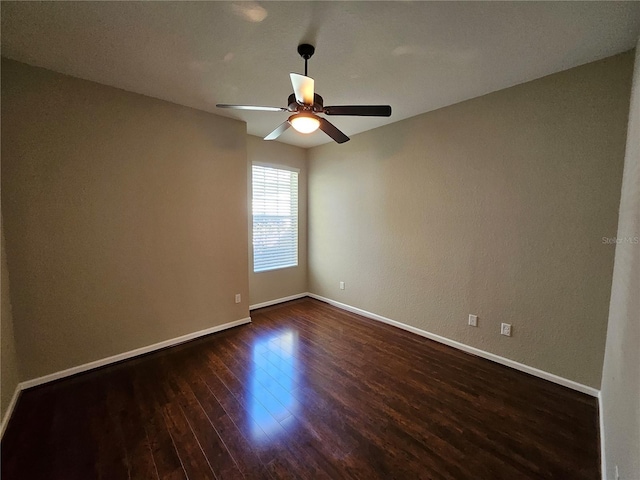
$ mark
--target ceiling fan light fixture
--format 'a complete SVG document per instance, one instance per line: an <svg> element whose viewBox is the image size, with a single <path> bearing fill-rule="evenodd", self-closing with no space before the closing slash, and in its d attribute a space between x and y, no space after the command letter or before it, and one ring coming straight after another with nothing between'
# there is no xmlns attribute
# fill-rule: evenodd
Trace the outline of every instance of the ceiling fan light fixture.
<svg viewBox="0 0 640 480"><path fill-rule="evenodd" d="M299 113L290 117L289 121L295 130L301 133L306 134L311 133L315 131L319 128L320 124L319 119L315 115L307 113Z"/></svg>

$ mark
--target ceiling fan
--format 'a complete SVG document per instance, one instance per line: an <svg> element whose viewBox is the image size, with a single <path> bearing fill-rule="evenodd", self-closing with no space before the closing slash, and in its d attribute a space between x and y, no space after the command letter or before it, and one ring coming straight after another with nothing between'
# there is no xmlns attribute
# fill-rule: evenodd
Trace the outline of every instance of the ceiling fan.
<svg viewBox="0 0 640 480"><path fill-rule="evenodd" d="M295 113L263 139L268 140L275 140L291 126L300 133L311 133L319 129L321 130L338 143L343 143L349 140L347 136L327 120L317 114L349 116L371 116L390 117L392 108L388 105L362 105L324 106L322 97L314 92L314 79L307 76L307 63L315 51L315 47L308 44L302 44L298 46L298 52L305 62L305 76L291 72L290 76L294 92L288 98L288 107L277 107L227 104L217 104L215 107L244 110L278 112L290 112Z"/></svg>

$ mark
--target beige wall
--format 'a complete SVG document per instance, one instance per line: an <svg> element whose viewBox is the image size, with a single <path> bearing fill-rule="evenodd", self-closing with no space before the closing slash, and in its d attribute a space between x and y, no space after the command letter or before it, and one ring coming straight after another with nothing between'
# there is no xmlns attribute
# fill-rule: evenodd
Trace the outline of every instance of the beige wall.
<svg viewBox="0 0 640 480"><path fill-rule="evenodd" d="M312 292L599 389L600 384L614 254L613 247L602 244L602 237L615 236L622 170L633 55L626 53L356 135L345 145L328 144L309 150L309 287ZM513 324L512 338L498 335L501 321ZM479 315L479 328L467 327L469 313ZM338 290L339 281L346 281L346 290Z"/></svg>
<svg viewBox="0 0 640 480"><path fill-rule="evenodd" d="M603 454L607 466L602 478L615 479L615 466L619 466L620 479L636 478L640 473L640 263L640 70L640 40L636 52L633 86L618 224L617 238L621 243L615 244L615 260L601 393L601 411L604 428L601 434L605 446Z"/></svg>
<svg viewBox="0 0 640 480"><path fill-rule="evenodd" d="M3 227L1 230L1 287L0 348L0 374L1 378L0 387L0 419L4 421L7 410L20 379L18 361L16 352L11 305L9 281L7 263L6 264L4 229Z"/></svg>
<svg viewBox="0 0 640 480"><path fill-rule="evenodd" d="M16 341L23 377L29 379L218 325L248 317L246 131L244 123L2 59L2 202ZM234 293L242 293L243 303L234 304Z"/></svg>
<svg viewBox="0 0 640 480"><path fill-rule="evenodd" d="M250 306L306 292L307 288L307 178L306 149L275 142L264 141L261 137L247 136L247 153L250 171L252 162L259 162L277 165L282 165L299 169L299 249L298 253L299 265L295 267L264 272L254 273L253 268L251 230L252 232L251 217L249 221L249 272ZM249 205L251 202L251 191L249 185ZM249 172L249 182L251 182L251 177Z"/></svg>

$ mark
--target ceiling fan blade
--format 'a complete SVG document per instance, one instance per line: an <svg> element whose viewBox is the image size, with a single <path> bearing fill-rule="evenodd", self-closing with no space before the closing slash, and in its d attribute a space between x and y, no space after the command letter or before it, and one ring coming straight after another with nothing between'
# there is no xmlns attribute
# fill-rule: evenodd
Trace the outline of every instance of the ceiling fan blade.
<svg viewBox="0 0 640 480"><path fill-rule="evenodd" d="M291 126L289 120L287 120L281 124L273 131L265 137L264 136L264 140L275 140Z"/></svg>
<svg viewBox="0 0 640 480"><path fill-rule="evenodd" d="M344 143L350 140L348 136L347 136L336 127L328 121L321 117L317 117L320 122L319 128L336 142L340 144Z"/></svg>
<svg viewBox="0 0 640 480"><path fill-rule="evenodd" d="M324 107L324 113L328 115L337 115L360 116L376 116L387 117L391 116L391 106L387 105L355 105L351 106L330 106Z"/></svg>
<svg viewBox="0 0 640 480"><path fill-rule="evenodd" d="M288 111L286 108L282 107L259 106L245 105L223 104L217 104L216 107L219 108L235 109L242 110L260 111L279 112L284 112Z"/></svg>
<svg viewBox="0 0 640 480"><path fill-rule="evenodd" d="M306 105L314 105L314 80L310 77L294 73L291 73L290 76L296 99L299 103Z"/></svg>

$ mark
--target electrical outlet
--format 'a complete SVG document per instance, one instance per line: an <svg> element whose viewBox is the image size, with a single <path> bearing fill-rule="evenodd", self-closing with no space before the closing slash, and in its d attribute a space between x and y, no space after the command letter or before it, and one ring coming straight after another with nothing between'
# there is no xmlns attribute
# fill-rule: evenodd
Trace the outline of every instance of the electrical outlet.
<svg viewBox="0 0 640 480"><path fill-rule="evenodd" d="M511 324L503 323L501 325L501 329L500 333L503 335L507 336L511 336L511 332L512 328Z"/></svg>
<svg viewBox="0 0 640 480"><path fill-rule="evenodd" d="M236 304L241 303L241 294L236 294L235 297L235 302Z"/></svg>
<svg viewBox="0 0 640 480"><path fill-rule="evenodd" d="M339 285L340 290L344 290L345 288L345 282L341 281L340 280Z"/></svg>
<svg viewBox="0 0 640 480"><path fill-rule="evenodd" d="M620 478L618 465L615 465L615 480L619 480Z"/></svg>
<svg viewBox="0 0 640 480"><path fill-rule="evenodd" d="M471 315L471 314L469 315L468 324L470 326L477 327L477 316L475 315Z"/></svg>

